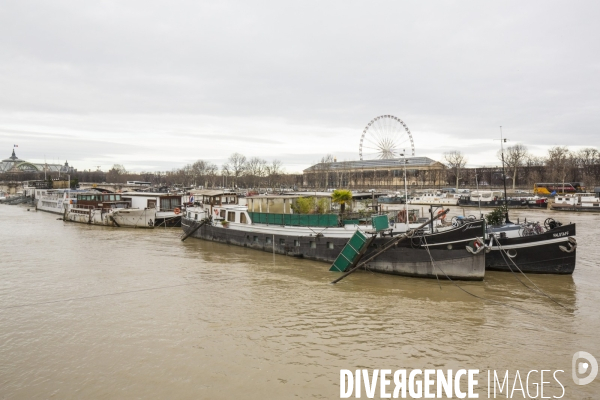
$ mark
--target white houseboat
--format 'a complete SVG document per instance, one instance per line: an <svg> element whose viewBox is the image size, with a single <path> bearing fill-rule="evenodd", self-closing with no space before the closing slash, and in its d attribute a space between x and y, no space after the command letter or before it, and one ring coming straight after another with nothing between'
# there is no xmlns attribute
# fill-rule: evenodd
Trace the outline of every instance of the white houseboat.
<svg viewBox="0 0 600 400"><path fill-rule="evenodd" d="M181 226L182 196L166 193L138 192L127 192L121 194L121 199L129 202L132 208L145 209L156 209L155 227L161 226L176 227Z"/></svg>
<svg viewBox="0 0 600 400"><path fill-rule="evenodd" d="M600 212L600 196L593 193L578 193L572 194L558 195L550 205L550 209L557 211L567 211L590 212Z"/></svg>
<svg viewBox="0 0 600 400"><path fill-rule="evenodd" d="M71 205L65 212L64 216L65 220L76 222L96 225L122 227L145 228L154 228L156 216L156 208L131 208L129 202L122 200L121 194L90 192L77 193L76 203Z"/></svg>
<svg viewBox="0 0 600 400"><path fill-rule="evenodd" d="M455 198L453 195L450 197L445 194L428 192L415 196L407 201L407 204L416 205L451 205L456 206L458 203L458 198Z"/></svg>
<svg viewBox="0 0 600 400"><path fill-rule="evenodd" d="M69 208L72 204L76 202L76 196L78 191L67 189L35 189L35 198L34 203L37 210L63 215L65 211L65 208Z"/></svg>

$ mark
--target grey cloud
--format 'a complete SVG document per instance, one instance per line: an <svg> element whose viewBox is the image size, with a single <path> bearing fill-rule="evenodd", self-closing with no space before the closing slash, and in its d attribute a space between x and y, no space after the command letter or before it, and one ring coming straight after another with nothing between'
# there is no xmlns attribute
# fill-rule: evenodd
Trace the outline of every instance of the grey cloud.
<svg viewBox="0 0 600 400"><path fill-rule="evenodd" d="M218 126L223 148L244 152L244 137L256 137L256 144L264 144L263 157L274 152L296 154L293 149L307 137L323 139L301 163L307 166L323 154L355 151L363 126L376 115L393 114L402 118L413 131L419 155L441 154L447 145L462 145L474 137L496 138L501 124L512 138L533 146L558 144L598 146L599 105L600 27L596 20L600 7L596 2L439 2L434 4L397 2L167 2L23 2L4 3L0 15L0 87L0 111L4 115L26 112L70 116L86 138L103 129L143 140L146 126L137 128L132 124L146 116L158 121L161 115L210 116ZM280 119L282 124L272 130L254 127L242 135L234 119L253 121ZM167 124L160 125L167 136L208 135L188 118L186 127L169 130ZM347 132L346 139L339 147L327 141L328 134L317 135L313 127ZM133 123L125 128L98 124L99 116L119 114ZM427 139L427 131L449 136L449 143L436 143ZM164 144L155 138L145 145L158 149ZM463 147L477 158L475 148ZM0 127L9 128L1 115Z"/></svg>

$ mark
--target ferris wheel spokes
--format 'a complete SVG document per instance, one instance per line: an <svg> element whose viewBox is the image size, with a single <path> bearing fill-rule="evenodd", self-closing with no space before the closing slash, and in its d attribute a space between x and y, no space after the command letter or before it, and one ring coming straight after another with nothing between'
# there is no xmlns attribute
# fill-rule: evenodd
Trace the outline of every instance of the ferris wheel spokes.
<svg viewBox="0 0 600 400"><path fill-rule="evenodd" d="M411 153L414 157L414 144L412 136L409 129L403 121L396 117L391 115L384 115L374 118L365 128L361 136L359 148L360 159L387 159L396 158L405 153Z"/></svg>

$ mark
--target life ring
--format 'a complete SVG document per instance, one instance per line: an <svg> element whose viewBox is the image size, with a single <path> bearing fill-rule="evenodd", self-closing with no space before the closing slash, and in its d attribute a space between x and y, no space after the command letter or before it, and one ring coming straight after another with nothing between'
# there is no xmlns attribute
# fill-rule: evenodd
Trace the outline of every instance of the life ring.
<svg viewBox="0 0 600 400"><path fill-rule="evenodd" d="M441 221L445 221L446 217L446 215L443 210L439 210L437 214L438 214L439 218Z"/></svg>
<svg viewBox="0 0 600 400"><path fill-rule="evenodd" d="M216 209L214 209L214 214L217 216L219 216L219 211Z"/></svg>
<svg viewBox="0 0 600 400"><path fill-rule="evenodd" d="M179 208L175 208L173 211L176 215L180 214L181 210Z"/></svg>

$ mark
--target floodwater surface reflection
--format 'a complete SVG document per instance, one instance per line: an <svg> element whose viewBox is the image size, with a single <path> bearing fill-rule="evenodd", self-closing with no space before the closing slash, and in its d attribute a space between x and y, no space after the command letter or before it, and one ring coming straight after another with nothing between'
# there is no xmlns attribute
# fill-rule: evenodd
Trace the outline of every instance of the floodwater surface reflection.
<svg viewBox="0 0 600 400"><path fill-rule="evenodd" d="M484 282L458 282L460 288L449 282L357 272L335 286L328 283L339 275L329 272L326 264L193 239L180 242L178 229L133 230L105 228L58 221L55 215L29 211L21 207L0 206L0 247L3 261L0 275L0 396L8 398L238 398L339 398L339 370L363 368L478 368L483 382L488 369L502 370L563 369L562 381L572 398L589 398L600 389L599 381L577 388L570 379L571 356L579 349L600 356L598 305L600 277L596 261L600 255L596 238L600 233L596 216L552 214L555 219L570 219L578 224L578 261L574 276L528 275L539 288L565 306L566 310L520 283L511 273L490 272ZM522 210L514 216L543 220L544 212Z"/></svg>

